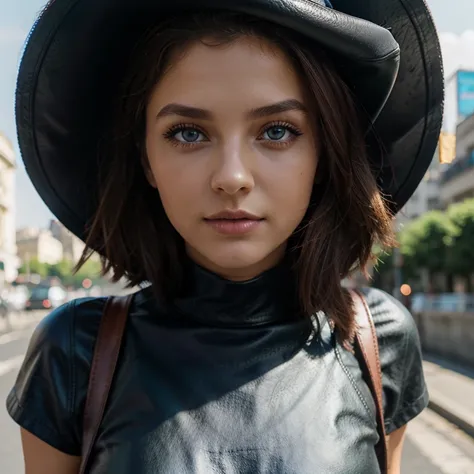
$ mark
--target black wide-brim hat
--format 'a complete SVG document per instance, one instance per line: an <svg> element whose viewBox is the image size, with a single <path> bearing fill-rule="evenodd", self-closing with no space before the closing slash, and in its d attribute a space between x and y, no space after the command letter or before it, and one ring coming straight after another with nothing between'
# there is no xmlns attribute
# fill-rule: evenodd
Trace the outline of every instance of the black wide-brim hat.
<svg viewBox="0 0 474 474"><path fill-rule="evenodd" d="M28 39L19 71L16 99L16 114L19 144L26 169L41 198L62 223L79 237L85 239L87 226L97 209L98 145L104 130L104 121L111 108L113 84L118 82L128 54L145 31L169 15L188 11L219 9L250 14L286 27L303 35L319 49L323 47L334 54L337 67L374 124L374 128L386 151L383 155L378 148L370 155L380 189L392 202L392 211L397 212L414 192L433 158L441 128L444 91L442 60L437 34L430 12L423 0L332 0L332 9L329 0L53 0L42 12Z"/></svg>

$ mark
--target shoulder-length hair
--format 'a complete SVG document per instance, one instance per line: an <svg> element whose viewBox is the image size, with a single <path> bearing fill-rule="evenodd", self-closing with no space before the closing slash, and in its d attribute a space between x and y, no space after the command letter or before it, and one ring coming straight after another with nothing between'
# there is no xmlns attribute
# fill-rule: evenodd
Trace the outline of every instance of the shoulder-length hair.
<svg viewBox="0 0 474 474"><path fill-rule="evenodd" d="M250 16L221 12L212 14L208 12L169 19L146 33L133 52L126 72L115 95L115 108L110 111L110 133L100 151L103 166L100 181L100 203L89 229L86 249L78 265L82 265L96 248L102 255L103 274L112 273L115 282L125 276L132 287L148 280L161 298L172 299L181 291L183 283L184 243L167 218L158 194L147 182L144 169L148 165L145 150L145 111L152 91L166 70L192 42L202 41L211 47L228 43L244 35L262 38L273 43L286 53L305 83L314 114L317 131L320 163L316 175L311 201L305 219L289 240L288 253L293 263L301 310L307 317L323 310L332 321L341 340L346 343L352 341L355 330L354 313L350 297L340 283L355 269L365 271L374 243L393 245L392 218L387 205L378 188L368 155L367 131L371 123L358 106L353 94L337 71L337 58L331 58L322 50L315 51L300 37L286 29Z"/></svg>

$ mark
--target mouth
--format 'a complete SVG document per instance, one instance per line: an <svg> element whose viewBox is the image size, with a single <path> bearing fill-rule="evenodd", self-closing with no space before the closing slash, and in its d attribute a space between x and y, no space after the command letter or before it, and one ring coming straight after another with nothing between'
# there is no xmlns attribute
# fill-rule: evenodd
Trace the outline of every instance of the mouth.
<svg viewBox="0 0 474 474"><path fill-rule="evenodd" d="M258 221L263 220L263 218L243 210L224 210L206 217L205 220L213 221L216 220L251 220Z"/></svg>
<svg viewBox="0 0 474 474"><path fill-rule="evenodd" d="M258 228L265 219L243 210L225 210L204 218L204 221L220 234L235 235L248 233Z"/></svg>

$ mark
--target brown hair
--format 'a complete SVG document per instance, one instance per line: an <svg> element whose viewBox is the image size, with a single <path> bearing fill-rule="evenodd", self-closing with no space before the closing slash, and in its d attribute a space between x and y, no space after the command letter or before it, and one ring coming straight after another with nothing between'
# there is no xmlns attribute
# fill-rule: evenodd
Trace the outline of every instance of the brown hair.
<svg viewBox="0 0 474 474"><path fill-rule="evenodd" d="M324 52L308 48L304 40L288 30L255 18L232 13L218 12L212 15L208 12L169 19L147 33L131 55L132 59L118 93L112 121L111 136L101 153L105 164L100 182L100 204L89 230L88 246L77 266L84 264L94 247L102 253L103 274L112 272L115 281L125 276L133 286L149 280L160 297L171 298L179 292L183 281L184 243L167 218L157 192L147 182L143 167L147 165L145 150L145 110L152 90L178 52L194 41L206 41L210 46L224 44L244 35L267 39L282 49L289 57L305 81L314 106L321 146L320 153L321 159L310 205L302 223L291 238L288 252L293 259L301 309L308 316L321 309L330 317L342 342L352 342L355 327L351 298L341 285L341 280L357 268L365 271L374 243L378 241L385 245L392 245L391 215L379 191L369 163L364 129L369 123L358 108L351 92L336 70L334 64Z"/></svg>

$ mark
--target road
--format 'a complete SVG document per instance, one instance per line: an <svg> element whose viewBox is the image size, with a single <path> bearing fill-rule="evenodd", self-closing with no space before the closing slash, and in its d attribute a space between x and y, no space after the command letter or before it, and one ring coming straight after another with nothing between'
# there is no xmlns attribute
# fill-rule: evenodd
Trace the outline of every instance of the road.
<svg viewBox="0 0 474 474"><path fill-rule="evenodd" d="M474 474L474 441L441 418L429 410L427 410L409 424L403 459L402 474ZM10 419L5 409L5 399L15 380L16 375L26 349L32 330L31 324L20 329L0 334L0 440L0 473L11 474L23 474L23 468L18 428Z"/></svg>

